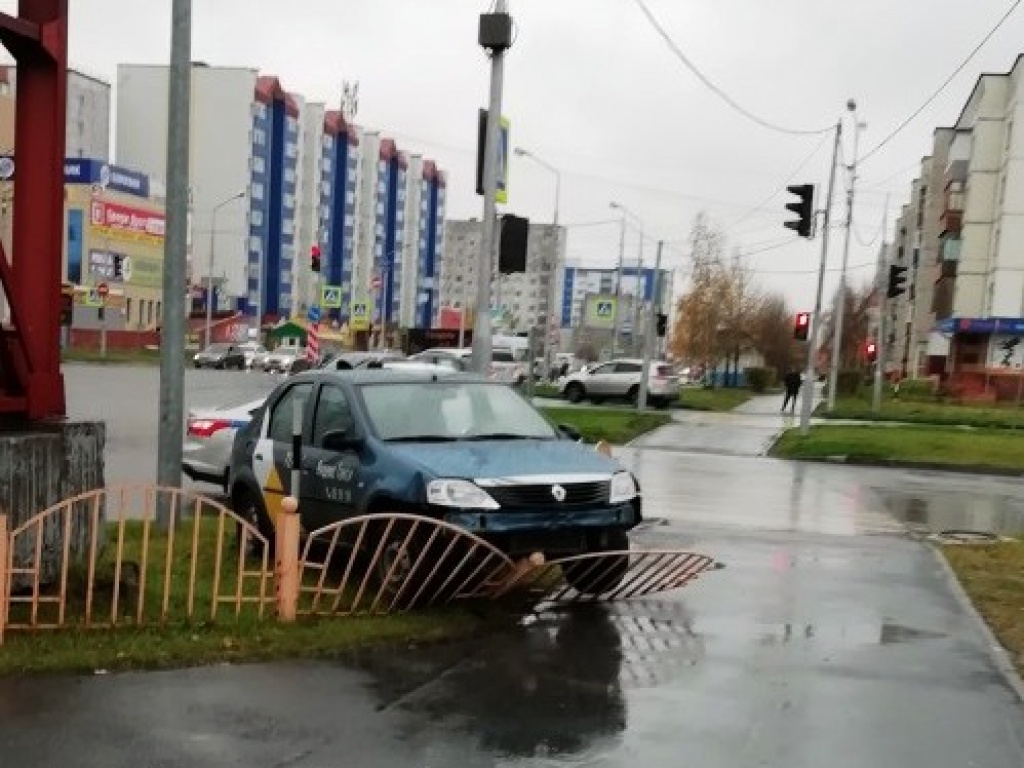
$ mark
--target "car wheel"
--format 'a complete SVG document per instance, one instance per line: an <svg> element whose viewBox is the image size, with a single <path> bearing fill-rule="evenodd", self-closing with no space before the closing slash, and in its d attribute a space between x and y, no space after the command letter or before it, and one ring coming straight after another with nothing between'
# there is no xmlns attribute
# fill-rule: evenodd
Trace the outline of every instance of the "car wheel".
<svg viewBox="0 0 1024 768"><path fill-rule="evenodd" d="M568 401L572 403L578 403L583 400L585 393L583 386L577 383L570 383L565 390L565 396Z"/></svg>
<svg viewBox="0 0 1024 768"><path fill-rule="evenodd" d="M563 566L563 573L568 584L581 595L596 596L603 595L613 591L619 587L627 575L630 565L630 558L628 554L610 554L628 552L630 548L630 541L627 533L623 531L613 531L608 534L607 542L602 545L595 546L589 550L588 554L597 554L608 553L602 558L589 558Z"/></svg>
<svg viewBox="0 0 1024 768"><path fill-rule="evenodd" d="M232 508L236 515L254 527L263 536L267 539L268 545L267 551L268 557L273 558L275 546L275 529L265 509L261 498L249 488L243 488L235 492L232 502ZM253 541L251 537L248 555L259 557L261 554L258 541ZM236 527L236 534L240 544L242 536L242 525Z"/></svg>
<svg viewBox="0 0 1024 768"><path fill-rule="evenodd" d="M627 399L632 405L637 405L639 401L639 387L635 385L630 388L627 394Z"/></svg>

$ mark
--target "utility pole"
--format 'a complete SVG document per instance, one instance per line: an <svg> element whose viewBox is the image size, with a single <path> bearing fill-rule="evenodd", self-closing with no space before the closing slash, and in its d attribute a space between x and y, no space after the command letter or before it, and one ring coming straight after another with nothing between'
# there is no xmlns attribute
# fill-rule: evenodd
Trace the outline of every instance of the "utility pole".
<svg viewBox="0 0 1024 768"><path fill-rule="evenodd" d="M211 343L212 321L214 298L213 278L216 230L217 214L220 209L237 199L244 197L245 192L241 191L215 205L212 210L208 260L205 329L205 345L208 349Z"/></svg>
<svg viewBox="0 0 1024 768"><path fill-rule="evenodd" d="M889 195L886 195L886 201L882 227L882 244L879 257L878 273L876 279L876 289L879 305L879 316L877 330L876 348L877 352L873 386L872 409L875 414L881 410L882 391L884 380L885 358L887 341L886 337L887 295L887 281L886 276L889 262L886 235L888 224Z"/></svg>
<svg viewBox="0 0 1024 768"><path fill-rule="evenodd" d="M844 245L840 278L840 283L834 328L827 402L827 409L831 412L835 406L837 384L842 355L842 341L847 283L846 278L853 220L854 200L856 181L861 124L857 121L855 100L850 99L846 105L854 120L854 147L852 163L848 168L850 175L847 193L847 210Z"/></svg>
<svg viewBox="0 0 1024 768"><path fill-rule="evenodd" d="M477 296L473 340L473 367L479 373L486 374L492 359L492 335L490 311L490 277L495 263L494 252L495 241L496 195L499 169L497 165L503 90L505 51L512 46L512 19L509 13L507 0L495 0L493 12L480 15L479 44L489 51L491 59L491 74L489 108L483 145L483 187L484 205L480 249L477 270Z"/></svg>
<svg viewBox="0 0 1024 768"><path fill-rule="evenodd" d="M613 327L612 350L612 356L614 357L618 354L621 329L621 315L622 285L624 266L625 238L625 232L626 224L624 215L620 222L620 231L619 252L616 279L615 297L616 301ZM616 207L613 202L612 207Z"/></svg>
<svg viewBox="0 0 1024 768"><path fill-rule="evenodd" d="M183 409L185 323L184 313L186 296L185 274L187 254L189 191L192 1L188 0L172 0L168 108L166 231L163 270L163 305L157 469L157 484L163 487L180 488L184 414ZM165 527L169 521L170 504L158 504L156 509L158 526Z"/></svg>
<svg viewBox="0 0 1024 768"><path fill-rule="evenodd" d="M661 290L661 267L664 241L658 242L654 276L654 287L651 312L647 313L643 338L644 349L640 388L637 403L637 408L640 412L646 409L653 349L656 338L654 334L656 319L661 310L660 294Z"/></svg>
<svg viewBox="0 0 1024 768"><path fill-rule="evenodd" d="M827 265L829 234L836 170L838 164L841 144L842 124L841 120L836 124L835 133L834 148L825 206L823 211L821 252L815 308L812 318L807 350L807 356L800 424L800 433L806 436L809 432L811 415L813 408L814 392L816 379L815 370L815 358L821 323L822 298L825 272Z"/></svg>

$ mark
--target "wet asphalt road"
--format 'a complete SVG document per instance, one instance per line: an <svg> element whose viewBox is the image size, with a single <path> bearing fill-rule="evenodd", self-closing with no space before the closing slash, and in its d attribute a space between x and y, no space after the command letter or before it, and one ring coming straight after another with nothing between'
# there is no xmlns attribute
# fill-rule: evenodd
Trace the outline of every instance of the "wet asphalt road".
<svg viewBox="0 0 1024 768"><path fill-rule="evenodd" d="M597 610L542 613L513 631L440 648L389 649L334 663L299 663L64 679L0 681L0 765L72 765L84 768L221 766L417 766L599 766L698 765L708 768L779 767L1019 768L1024 762L1024 709L991 658L985 636L956 597L945 571L929 547L906 532L973 527L1023 531L1019 482L1000 479L797 464L758 458L745 448L724 456L654 436L665 448L621 448L619 455L640 474L651 522L633 537L639 546L684 548L711 554L728 565L678 592ZM128 426L147 419L121 414L111 430L112 453L118 463L139 439ZM194 402L223 397L210 373L195 378ZM753 431L778 429L766 401L738 421L758 419ZM132 386L129 378L112 376L105 387ZM136 465L117 464L117 474Z"/></svg>

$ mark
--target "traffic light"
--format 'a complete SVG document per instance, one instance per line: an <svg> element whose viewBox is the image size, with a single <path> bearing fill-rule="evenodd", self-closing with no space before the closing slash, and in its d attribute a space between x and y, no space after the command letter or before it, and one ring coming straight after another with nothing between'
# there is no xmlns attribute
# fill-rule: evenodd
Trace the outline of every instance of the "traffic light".
<svg viewBox="0 0 1024 768"><path fill-rule="evenodd" d="M868 341L866 345L866 355L868 363L874 363L877 358L877 344L873 341Z"/></svg>
<svg viewBox="0 0 1024 768"><path fill-rule="evenodd" d="M907 267L895 265L890 265L887 298L894 298L906 292L905 275L907 271Z"/></svg>
<svg viewBox="0 0 1024 768"><path fill-rule="evenodd" d="M529 232L529 220L510 214L506 214L501 217L499 243L499 272L503 274L526 273Z"/></svg>
<svg viewBox="0 0 1024 768"><path fill-rule="evenodd" d="M664 313L658 313L656 321L656 326L657 336L660 338L664 338L667 334L668 315Z"/></svg>
<svg viewBox="0 0 1024 768"><path fill-rule="evenodd" d="M311 249L311 271L314 273L321 273L321 251L319 246L314 244Z"/></svg>
<svg viewBox="0 0 1024 768"><path fill-rule="evenodd" d="M800 237L811 238L814 215L813 207L815 186L811 184L787 186L787 191L797 196L800 201L788 203L785 208L800 217L794 221L785 221L785 226L796 231Z"/></svg>
<svg viewBox="0 0 1024 768"><path fill-rule="evenodd" d="M810 313L806 312L801 312L796 314L794 325L794 340L805 341L808 339L810 324Z"/></svg>

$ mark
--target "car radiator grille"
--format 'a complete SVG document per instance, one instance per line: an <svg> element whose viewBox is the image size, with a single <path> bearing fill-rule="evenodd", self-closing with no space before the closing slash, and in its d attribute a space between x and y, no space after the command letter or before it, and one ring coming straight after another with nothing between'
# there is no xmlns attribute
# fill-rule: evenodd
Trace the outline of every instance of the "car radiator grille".
<svg viewBox="0 0 1024 768"><path fill-rule="evenodd" d="M582 507L607 505L610 497L610 481L598 482L497 486L487 488L488 493L504 508L523 509L561 507ZM555 485L560 485L566 492L565 499L560 502L556 500L552 490Z"/></svg>

